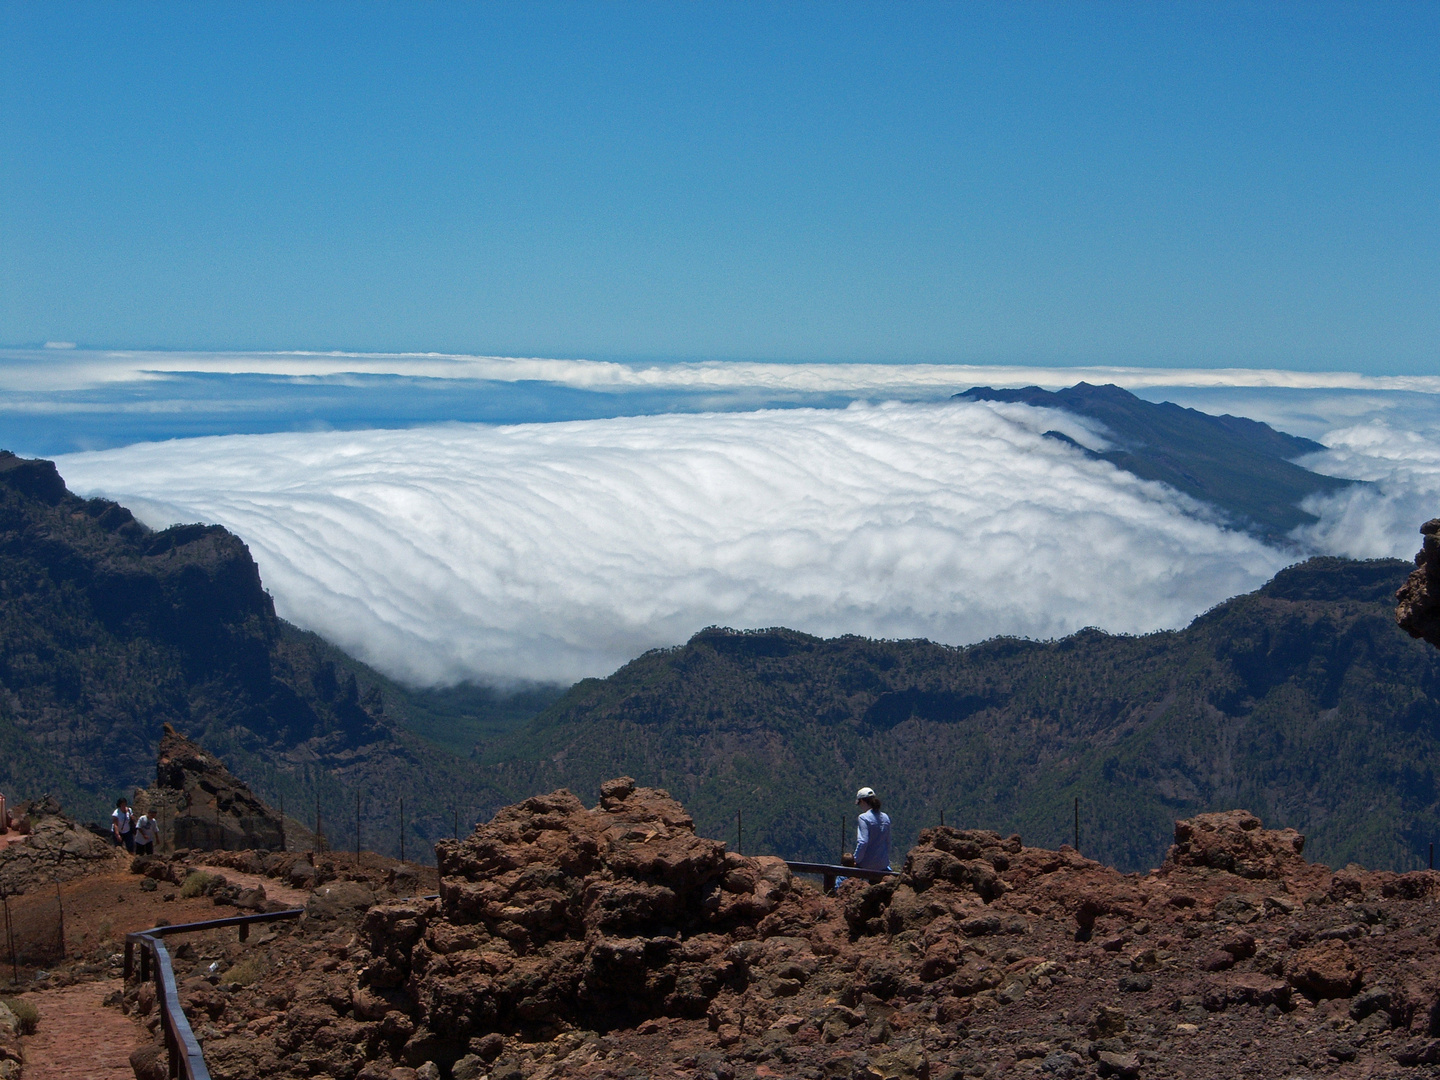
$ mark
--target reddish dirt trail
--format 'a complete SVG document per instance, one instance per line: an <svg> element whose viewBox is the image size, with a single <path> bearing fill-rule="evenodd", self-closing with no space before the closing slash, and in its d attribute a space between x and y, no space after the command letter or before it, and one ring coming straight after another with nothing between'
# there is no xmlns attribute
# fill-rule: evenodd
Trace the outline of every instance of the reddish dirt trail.
<svg viewBox="0 0 1440 1080"><path fill-rule="evenodd" d="M37 1032L23 1040L25 1080L134 1080L128 1054L149 1039L139 1023L102 1003L108 995L122 988L118 978L25 994L23 999L33 1002L41 1015Z"/></svg>

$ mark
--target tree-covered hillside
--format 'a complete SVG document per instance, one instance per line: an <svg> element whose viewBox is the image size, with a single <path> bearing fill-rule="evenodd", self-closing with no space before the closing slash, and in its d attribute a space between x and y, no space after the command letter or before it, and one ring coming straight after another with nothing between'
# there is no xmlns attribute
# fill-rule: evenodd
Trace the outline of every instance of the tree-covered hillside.
<svg viewBox="0 0 1440 1080"><path fill-rule="evenodd" d="M398 847L398 802L406 799L411 855L428 851L424 840L450 834L458 811L463 823L494 810L501 797L472 766L405 729L443 727L452 738L492 736L515 720L482 692L414 696L320 639L278 620L249 552L238 538L218 526L188 525L153 533L114 502L80 499L67 491L53 464L0 452L0 786L13 800L53 791L74 814L103 820L115 796L154 781L157 742L166 721L204 744L273 804L283 800L290 815L312 825L318 799L330 838L340 847L353 843L356 794L361 796L364 845L388 852Z"/></svg>
<svg viewBox="0 0 1440 1080"><path fill-rule="evenodd" d="M853 831L853 791L863 784L877 787L894 817L901 851L922 827L939 821L1022 832L1028 842L1055 845L1071 839L1073 797L1080 798L1082 851L1124 868L1147 868L1162 859L1175 818L1205 810L1242 807L1307 833L1312 858L1414 868L1440 829L1435 776L1440 770L1440 652L1409 638L1393 624L1392 596L1409 567L1404 562L1316 559L1284 571L1262 590L1224 603L1181 631L1126 638L1089 630L1052 643L1001 638L963 649L921 641L823 640L787 630L700 632L682 647L645 654L606 680L587 680L487 757L494 784L512 794L565 785L590 798L601 779L621 772L669 789L693 811L703 832L735 839L737 810L743 810L747 849L808 858L836 857L842 816Z"/></svg>

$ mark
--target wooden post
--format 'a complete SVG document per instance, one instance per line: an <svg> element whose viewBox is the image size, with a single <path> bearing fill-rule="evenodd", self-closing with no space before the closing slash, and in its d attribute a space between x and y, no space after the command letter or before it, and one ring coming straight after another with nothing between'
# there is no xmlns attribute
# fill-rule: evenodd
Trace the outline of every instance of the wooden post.
<svg viewBox="0 0 1440 1080"><path fill-rule="evenodd" d="M458 807L453 808L454 816L454 837L458 842Z"/></svg>
<svg viewBox="0 0 1440 1080"><path fill-rule="evenodd" d="M322 851L324 847L322 823L322 815L320 803L320 798L317 785L315 819L316 821L315 838L315 848L317 852Z"/></svg>
<svg viewBox="0 0 1440 1080"><path fill-rule="evenodd" d="M399 857L401 862L405 863L405 821L404 800L402 795L399 801L400 841L400 853Z"/></svg>
<svg viewBox="0 0 1440 1080"><path fill-rule="evenodd" d="M0 886L0 905L3 905L6 937L12 965L12 979L18 988L19 983L18 970L11 917L8 902L8 894Z"/></svg>
<svg viewBox="0 0 1440 1080"><path fill-rule="evenodd" d="M360 818L361 802L361 795L358 789L356 794L355 829L355 848L356 866L359 867L360 863L361 833L361 822Z"/></svg>
<svg viewBox="0 0 1440 1080"><path fill-rule="evenodd" d="M941 807L940 814L940 822L941 828L945 826L944 810Z"/></svg>
<svg viewBox="0 0 1440 1080"><path fill-rule="evenodd" d="M284 798L282 793L279 798L280 826L280 849L282 852L287 850L287 846L285 834L285 821Z"/></svg>
<svg viewBox="0 0 1440 1080"><path fill-rule="evenodd" d="M1434 870L1434 844L1432 841L1429 845L1429 869Z"/></svg>
<svg viewBox="0 0 1440 1080"><path fill-rule="evenodd" d="M61 959L65 959L65 937L64 924L63 901L58 877L55 883L57 901L59 928L59 938Z"/></svg>
<svg viewBox="0 0 1440 1080"><path fill-rule="evenodd" d="M737 853L743 855L743 819L741 809L737 809Z"/></svg>
<svg viewBox="0 0 1440 1080"><path fill-rule="evenodd" d="M840 819L840 857L842 860L845 853L846 834L845 827L845 818L843 814Z"/></svg>
<svg viewBox="0 0 1440 1080"><path fill-rule="evenodd" d="M1074 803L1073 846L1077 853L1079 853L1078 834L1078 796L1075 796Z"/></svg>

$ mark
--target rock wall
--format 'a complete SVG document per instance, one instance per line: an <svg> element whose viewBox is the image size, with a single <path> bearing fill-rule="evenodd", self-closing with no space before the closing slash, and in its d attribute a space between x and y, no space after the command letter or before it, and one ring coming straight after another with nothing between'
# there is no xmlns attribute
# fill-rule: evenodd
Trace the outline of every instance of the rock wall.
<svg viewBox="0 0 1440 1080"><path fill-rule="evenodd" d="M8 896L22 893L37 885L68 880L89 873L97 866L119 858L110 841L64 815L58 802L50 796L12 808L12 815L24 821L29 834L0 847L0 887Z"/></svg>

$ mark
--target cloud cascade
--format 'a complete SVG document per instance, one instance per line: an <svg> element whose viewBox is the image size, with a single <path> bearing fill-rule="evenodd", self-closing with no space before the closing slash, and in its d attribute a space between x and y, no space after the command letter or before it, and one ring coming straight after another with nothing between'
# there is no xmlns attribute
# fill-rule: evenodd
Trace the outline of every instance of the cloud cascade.
<svg viewBox="0 0 1440 1080"><path fill-rule="evenodd" d="M195 519L222 523L247 540L282 614L392 674L414 682L560 680L607 673L648 648L679 643L704 625L787 626L824 635L921 636L958 645L1002 633L1050 637L1094 624L1119 633L1178 626L1227 596L1256 587L1293 558L1214 524L1199 505L1169 489L1134 477L1040 434L1058 428L1089 447L1103 446L1103 435L1074 416L1026 406L959 402L647 417L504 427L453 424L398 431L228 436L144 444L59 459L72 489L119 499L155 526Z"/></svg>

